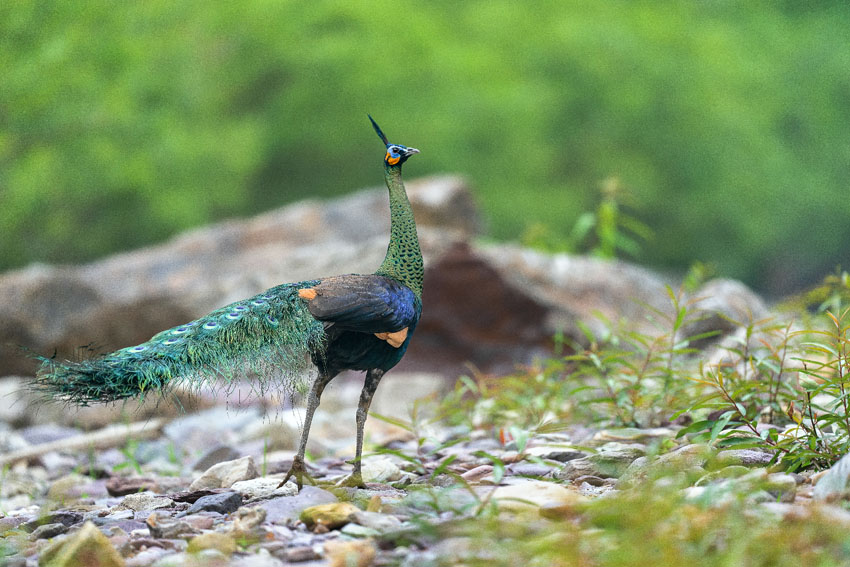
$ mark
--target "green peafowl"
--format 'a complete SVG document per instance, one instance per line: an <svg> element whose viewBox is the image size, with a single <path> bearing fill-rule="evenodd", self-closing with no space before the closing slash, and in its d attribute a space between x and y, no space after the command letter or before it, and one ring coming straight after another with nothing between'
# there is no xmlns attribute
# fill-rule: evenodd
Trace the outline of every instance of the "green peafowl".
<svg viewBox="0 0 850 567"><path fill-rule="evenodd" d="M179 381L199 385L244 374L251 369L262 379L273 371L282 375L287 384L300 378L312 362L319 370L310 390L297 454L281 486L293 476L300 489L305 478L312 483L303 460L312 420L325 386L344 369L367 372L356 414L356 451L351 475L344 480L345 485L363 487L361 460L364 426L371 400L384 373L394 367L403 357L420 317L424 269L415 222L402 180L402 164L419 150L390 142L370 115L372 126L386 146L384 164L391 214L391 235L385 259L373 275L352 274L278 285L254 297L225 306L198 320L160 332L145 343L122 349L97 358L75 362L39 357L42 363L33 386L52 397L82 405L119 400L151 393L162 393Z"/></svg>

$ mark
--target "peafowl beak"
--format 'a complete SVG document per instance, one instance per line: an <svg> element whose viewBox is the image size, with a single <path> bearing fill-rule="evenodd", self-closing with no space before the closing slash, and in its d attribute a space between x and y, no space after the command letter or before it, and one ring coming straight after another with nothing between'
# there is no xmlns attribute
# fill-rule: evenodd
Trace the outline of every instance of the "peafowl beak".
<svg viewBox="0 0 850 567"><path fill-rule="evenodd" d="M407 147L405 151L405 155L408 156L420 153L419 149Z"/></svg>

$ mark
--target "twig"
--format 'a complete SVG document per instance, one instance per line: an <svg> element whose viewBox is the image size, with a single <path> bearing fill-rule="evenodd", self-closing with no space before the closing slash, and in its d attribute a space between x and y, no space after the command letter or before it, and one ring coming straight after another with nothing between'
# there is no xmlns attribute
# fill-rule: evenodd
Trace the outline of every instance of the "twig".
<svg viewBox="0 0 850 567"><path fill-rule="evenodd" d="M96 431L76 436L29 447L0 456L0 467L20 461L32 459L54 451L73 451L86 450L90 448L102 449L122 445L129 439L144 439L158 436L168 420L159 418L123 425L112 425Z"/></svg>

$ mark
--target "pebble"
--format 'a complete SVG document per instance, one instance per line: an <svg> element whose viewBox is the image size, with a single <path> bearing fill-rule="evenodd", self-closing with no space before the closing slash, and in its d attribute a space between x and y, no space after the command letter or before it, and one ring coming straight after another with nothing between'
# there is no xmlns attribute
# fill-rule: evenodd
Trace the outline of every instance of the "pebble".
<svg viewBox="0 0 850 567"><path fill-rule="evenodd" d="M283 524L298 520L301 513L306 508L320 504L332 503L338 501L337 497L329 491L317 487L305 485L297 495L289 497L281 497L263 501L258 505L266 511L268 522L274 524Z"/></svg>
<svg viewBox="0 0 850 567"><path fill-rule="evenodd" d="M718 452L715 458L718 465L724 466L737 465L752 467L765 466L769 464L773 457L773 454L753 449L730 449Z"/></svg>
<svg viewBox="0 0 850 567"><path fill-rule="evenodd" d="M292 496L298 493L297 485L292 481L287 482L285 485L278 488L282 478L262 477L235 482L229 487L234 491L239 493L248 501L264 499L283 496Z"/></svg>
<svg viewBox="0 0 850 567"><path fill-rule="evenodd" d="M381 533L398 529L401 525L401 521L393 515L375 512L358 510L354 513L353 520L358 525L369 528Z"/></svg>
<svg viewBox="0 0 850 567"><path fill-rule="evenodd" d="M199 498L186 512L187 515L205 511L216 512L223 514L228 514L238 509L242 504L242 496L235 492L227 492L223 493L210 495Z"/></svg>
<svg viewBox="0 0 850 567"><path fill-rule="evenodd" d="M137 512L167 508L169 508L174 505L174 501L169 498L157 495L152 492L141 492L134 494L130 494L125 497L115 510L129 509Z"/></svg>
<svg viewBox="0 0 850 567"><path fill-rule="evenodd" d="M145 477L138 477L130 478L118 476L112 476L106 482L106 490L110 496L124 496L144 491L154 491L157 487L156 483L153 479Z"/></svg>
<svg viewBox="0 0 850 567"><path fill-rule="evenodd" d="M301 563L322 558L321 556L312 546L299 546L285 549L281 554L283 560L288 563Z"/></svg>
<svg viewBox="0 0 850 567"><path fill-rule="evenodd" d="M284 565L282 561L274 556L268 551L264 549L260 549L258 553L247 555L231 560L230 567L283 567Z"/></svg>
<svg viewBox="0 0 850 567"><path fill-rule="evenodd" d="M267 516L266 512L263 508L255 507L241 507L233 514L233 522L229 528L229 532L235 537L242 540L253 539L260 539L264 532L262 525L265 521Z"/></svg>
<svg viewBox="0 0 850 567"><path fill-rule="evenodd" d="M363 459L362 466L362 476L365 483L387 483L401 479L401 469L390 459L386 457L373 457Z"/></svg>
<svg viewBox="0 0 850 567"><path fill-rule="evenodd" d="M44 516L27 522L22 524L22 528L27 531L33 531L41 525L55 523L60 523L69 527L73 526L83 521L83 515L77 512L66 510L60 510L50 513Z"/></svg>
<svg viewBox="0 0 850 567"><path fill-rule="evenodd" d="M373 563L376 553L376 549L374 545L371 541L337 541L328 541L324 547L326 557L330 567L369 567Z"/></svg>
<svg viewBox="0 0 850 567"><path fill-rule="evenodd" d="M588 457L585 457L568 461L560 470L556 470L553 474L554 478L566 481L572 481L584 476L605 476L604 474L595 463L591 461Z"/></svg>
<svg viewBox="0 0 850 567"><path fill-rule="evenodd" d="M585 452L557 445L542 445L540 446L534 446L526 448L525 453L527 455L541 458L547 460L551 460L564 463L576 459L588 456Z"/></svg>
<svg viewBox="0 0 850 567"><path fill-rule="evenodd" d="M349 502L333 502L335 503L322 504L304 509L300 515L300 519L308 528L312 529L316 527L324 527L331 530L339 528L352 521L353 521L355 514L361 510Z"/></svg>
<svg viewBox="0 0 850 567"><path fill-rule="evenodd" d="M196 554L203 550L214 549L226 556L232 555L236 550L236 543L231 535L215 532L207 532L194 537L189 541L187 549L188 553Z"/></svg>
<svg viewBox="0 0 850 567"><path fill-rule="evenodd" d="M48 524L44 524L36 528L30 535L30 540L46 539L50 539L65 533L69 530L69 527L61 523L50 523Z"/></svg>
<svg viewBox="0 0 850 567"><path fill-rule="evenodd" d="M547 507L559 506L564 507L578 507L587 500L575 491L557 483L535 480L524 480L511 485L496 487L491 496L491 500L497 504L499 510L520 512Z"/></svg>
<svg viewBox="0 0 850 567"><path fill-rule="evenodd" d="M173 520L169 518L160 518L157 513L153 513L145 520L151 537L159 539L171 539L180 538L189 535L193 535L198 533L197 528L185 520Z"/></svg>
<svg viewBox="0 0 850 567"><path fill-rule="evenodd" d="M124 561L107 537L92 523L86 522L80 530L64 539L58 540L40 553L39 564L48 564L52 567L77 567L81 565L103 567L124 567Z"/></svg>
<svg viewBox="0 0 850 567"><path fill-rule="evenodd" d="M189 490L193 491L197 490L221 488L229 488L235 482L253 479L257 477L258 473L252 457L248 456L234 460L222 462L214 465L208 469L189 486Z"/></svg>
<svg viewBox="0 0 850 567"><path fill-rule="evenodd" d="M634 428L617 428L603 430L598 432L593 435L587 444L590 446L598 446L610 442L622 442L631 443L635 442L645 444L655 441L673 438L677 432L668 428L650 428L646 429Z"/></svg>
<svg viewBox="0 0 850 567"><path fill-rule="evenodd" d="M813 493L813 498L822 501L834 501L844 498L850 491L850 455L845 455L831 467L828 471L813 478L815 482Z"/></svg>

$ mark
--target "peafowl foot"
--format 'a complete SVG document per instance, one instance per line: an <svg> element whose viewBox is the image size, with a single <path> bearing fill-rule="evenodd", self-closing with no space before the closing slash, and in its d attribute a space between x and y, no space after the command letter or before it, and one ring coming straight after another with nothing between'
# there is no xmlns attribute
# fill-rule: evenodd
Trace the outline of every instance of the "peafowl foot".
<svg viewBox="0 0 850 567"><path fill-rule="evenodd" d="M340 487L367 488L359 471L356 471L351 474L345 477L336 483L336 486Z"/></svg>
<svg viewBox="0 0 850 567"><path fill-rule="evenodd" d="M305 478L307 480L308 484L315 485L316 483L314 479L307 473L303 458L296 456L290 469L278 486L278 488L282 487L293 476L299 490L302 488Z"/></svg>

